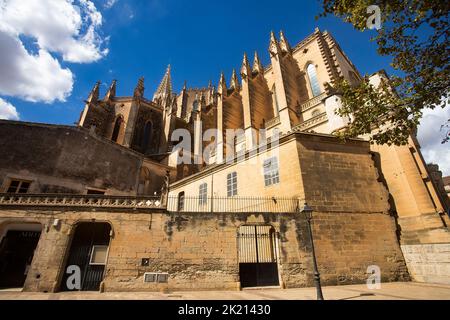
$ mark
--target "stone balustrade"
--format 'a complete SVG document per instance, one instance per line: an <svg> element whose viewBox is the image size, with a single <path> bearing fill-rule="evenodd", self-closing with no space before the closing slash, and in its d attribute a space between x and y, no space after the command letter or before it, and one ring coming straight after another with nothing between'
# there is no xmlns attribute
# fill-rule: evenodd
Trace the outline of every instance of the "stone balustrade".
<svg viewBox="0 0 450 320"><path fill-rule="evenodd" d="M102 208L135 209L165 209L165 204L163 204L160 197L153 197L143 196L139 197L121 196L99 195L82 195L60 194L14 194L0 193L0 207L8 206L23 207L31 206L34 207L63 207L68 208L72 207L77 208Z"/></svg>
<svg viewBox="0 0 450 320"><path fill-rule="evenodd" d="M326 112L324 112L310 119L299 124L293 128L293 131L304 131L309 129L313 127L326 121L327 121L327 116Z"/></svg>
<svg viewBox="0 0 450 320"><path fill-rule="evenodd" d="M321 94L311 99L304 103L300 106L300 111L303 112L304 112L320 104L327 96L326 92Z"/></svg>
<svg viewBox="0 0 450 320"><path fill-rule="evenodd" d="M266 128L269 128L279 124L280 122L280 117L278 116L276 117L275 117L267 121L265 125Z"/></svg>

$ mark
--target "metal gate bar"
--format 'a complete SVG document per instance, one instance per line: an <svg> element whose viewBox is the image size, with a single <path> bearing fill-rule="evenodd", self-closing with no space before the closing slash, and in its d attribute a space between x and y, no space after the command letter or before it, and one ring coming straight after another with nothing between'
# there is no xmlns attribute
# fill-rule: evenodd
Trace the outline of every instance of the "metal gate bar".
<svg viewBox="0 0 450 320"><path fill-rule="evenodd" d="M239 263L276 263L274 228L271 226L246 225L239 228L238 236L239 250Z"/></svg>

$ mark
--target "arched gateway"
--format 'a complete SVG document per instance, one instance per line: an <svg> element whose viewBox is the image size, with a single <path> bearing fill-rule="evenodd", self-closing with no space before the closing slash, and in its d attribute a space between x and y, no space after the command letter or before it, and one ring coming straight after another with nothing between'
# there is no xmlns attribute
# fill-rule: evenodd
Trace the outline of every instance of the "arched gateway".
<svg viewBox="0 0 450 320"><path fill-rule="evenodd" d="M35 250L38 244L41 235L42 227L41 223L11 223L0 227L0 288L21 288L24 284L33 260Z"/></svg>
<svg viewBox="0 0 450 320"><path fill-rule="evenodd" d="M91 222L82 222L77 225L73 236L72 241L68 255L60 288L63 291L72 291L76 290L85 291L98 291L103 280L108 254L112 227L109 223ZM79 277L78 285L75 286L77 280L72 277L79 271Z"/></svg>

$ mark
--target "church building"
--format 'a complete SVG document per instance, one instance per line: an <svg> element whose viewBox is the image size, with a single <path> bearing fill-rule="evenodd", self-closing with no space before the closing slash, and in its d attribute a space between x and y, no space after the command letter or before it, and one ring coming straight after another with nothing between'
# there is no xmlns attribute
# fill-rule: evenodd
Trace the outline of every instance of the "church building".
<svg viewBox="0 0 450 320"><path fill-rule="evenodd" d="M170 65L152 97L147 99L144 78L139 79L131 96L116 96L116 88L121 82L113 81L104 95L100 93L101 84L97 83L90 92L76 126L69 126L0 120L0 288L22 287L27 291L53 292L78 290L103 291L239 290L248 287L271 287L288 288L312 286L314 279L312 244L307 221L311 218L316 259L323 285L365 283L375 267L382 282L409 281L450 284L450 235L447 197L443 197L423 158L414 131L405 146L372 145L365 136L344 141L334 135L353 119L340 117L335 111L341 106L341 97L333 89L333 83L341 77L356 85L363 78L330 33L317 29L292 48L284 33L270 35L268 52L271 64L263 66L258 53L244 56L229 80L221 73L217 86L210 83L202 88L188 88L187 81L179 93L174 91ZM370 82L376 86L389 79L384 70L371 75ZM310 217L302 209L306 204L313 210Z"/></svg>

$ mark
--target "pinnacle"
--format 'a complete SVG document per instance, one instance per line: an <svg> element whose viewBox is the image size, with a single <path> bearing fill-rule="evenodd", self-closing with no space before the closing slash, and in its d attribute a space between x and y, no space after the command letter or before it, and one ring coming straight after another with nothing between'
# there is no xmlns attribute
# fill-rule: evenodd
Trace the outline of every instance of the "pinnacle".
<svg viewBox="0 0 450 320"><path fill-rule="evenodd" d="M154 99L156 98L165 96L166 97L171 95L173 90L172 86L171 77L171 65L169 64L166 71L164 76L157 90L154 95Z"/></svg>

